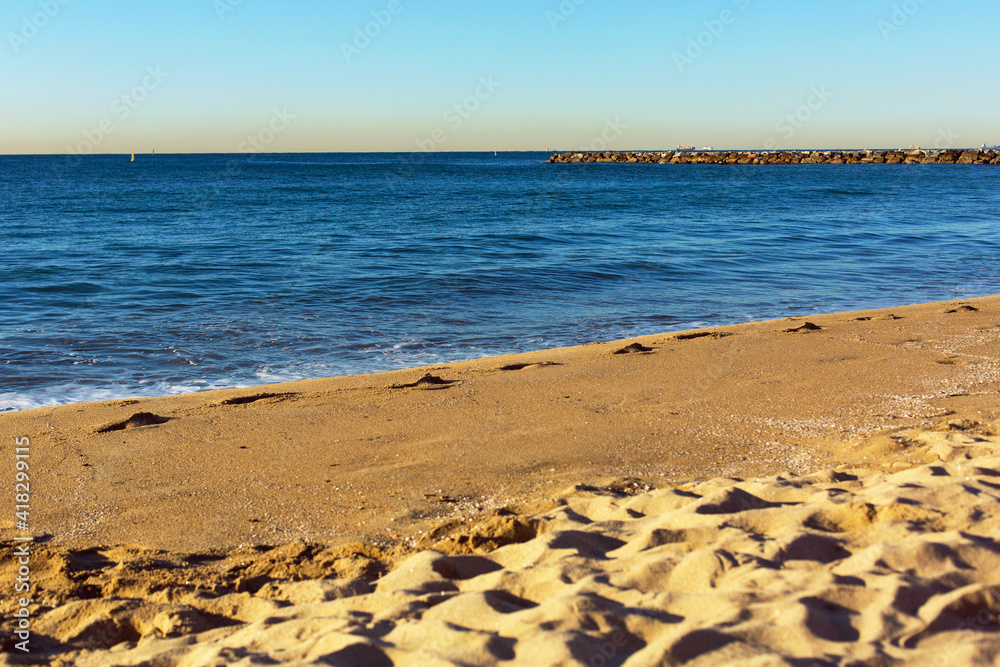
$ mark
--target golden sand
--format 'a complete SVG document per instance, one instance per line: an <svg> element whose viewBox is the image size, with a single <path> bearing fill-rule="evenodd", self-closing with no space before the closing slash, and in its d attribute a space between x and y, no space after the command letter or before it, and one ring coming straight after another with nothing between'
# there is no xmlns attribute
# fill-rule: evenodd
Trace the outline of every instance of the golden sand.
<svg viewBox="0 0 1000 667"><path fill-rule="evenodd" d="M103 665L327 664L350 665L605 665L1000 664L1000 297L740 325L376 374L171 397L64 406L0 415L1 442L32 439L32 520L42 543L33 545L33 655L44 662ZM13 581L15 564L6 559L1 580ZM4 617L4 643L9 652L12 618ZM12 613L13 593L3 598L3 613ZM15 522L0 519L8 536Z"/></svg>

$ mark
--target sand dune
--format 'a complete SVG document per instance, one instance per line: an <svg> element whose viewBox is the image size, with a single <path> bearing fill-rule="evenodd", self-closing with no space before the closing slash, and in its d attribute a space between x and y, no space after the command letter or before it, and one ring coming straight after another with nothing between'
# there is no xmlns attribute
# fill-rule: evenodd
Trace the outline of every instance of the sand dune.
<svg viewBox="0 0 1000 667"><path fill-rule="evenodd" d="M144 401L74 406L0 416L3 434L30 434L39 459L39 516L51 518L33 557L33 658L40 663L94 665L334 664L339 665L1000 665L1000 298L994 298L689 332L403 372ZM332 513L329 483L358 495L358 509ZM267 508L287 512L286 531L255 533ZM278 441L295 459L262 471L267 441ZM12 600L4 598L4 642L9 652ZM183 457L202 451L199 471L182 466ZM331 437L323 413L337 415L339 439ZM15 564L6 560L0 578L13 581ZM22 657L7 653L0 664L17 664ZM297 451L292 435L315 447Z"/></svg>

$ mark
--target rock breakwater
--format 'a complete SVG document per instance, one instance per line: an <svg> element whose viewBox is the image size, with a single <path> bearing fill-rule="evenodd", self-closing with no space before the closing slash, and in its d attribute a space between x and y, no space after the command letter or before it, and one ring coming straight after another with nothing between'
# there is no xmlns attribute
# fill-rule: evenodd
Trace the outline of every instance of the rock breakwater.
<svg viewBox="0 0 1000 667"><path fill-rule="evenodd" d="M1000 149L959 149L937 150L909 149L903 150L815 151L694 151L684 150L660 152L592 152L556 153L547 161L554 164L611 162L620 163L671 164L714 164L723 165L752 164L756 165L779 164L955 164L1000 165Z"/></svg>

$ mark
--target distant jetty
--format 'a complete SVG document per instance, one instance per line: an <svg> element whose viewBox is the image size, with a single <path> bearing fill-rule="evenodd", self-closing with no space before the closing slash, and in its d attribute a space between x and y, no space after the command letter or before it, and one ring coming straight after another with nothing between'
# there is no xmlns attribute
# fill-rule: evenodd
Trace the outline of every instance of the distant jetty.
<svg viewBox="0 0 1000 667"><path fill-rule="evenodd" d="M994 149L943 150L907 149L908 150L812 151L694 151L690 150L635 152L578 152L556 153L547 161L554 164L573 163L599 163L692 164L740 165L799 164L955 164L1000 165L1000 150Z"/></svg>

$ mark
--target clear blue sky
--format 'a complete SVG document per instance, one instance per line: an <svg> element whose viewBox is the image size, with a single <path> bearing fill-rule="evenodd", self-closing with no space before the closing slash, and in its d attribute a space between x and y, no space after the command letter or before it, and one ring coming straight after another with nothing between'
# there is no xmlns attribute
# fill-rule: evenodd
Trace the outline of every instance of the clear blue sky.
<svg viewBox="0 0 1000 667"><path fill-rule="evenodd" d="M0 153L120 152L351 151L428 150L536 150L610 146L614 149L671 148L680 143L721 148L812 147L975 146L1000 143L1000 50L997 46L1000 6L995 0L842 0L835 2L744 0L469 0L457 1L409 0L174 0L165 3L130 0L5 0L0 11ZM369 24L370 43L355 38L373 19L373 11L386 25Z"/></svg>

